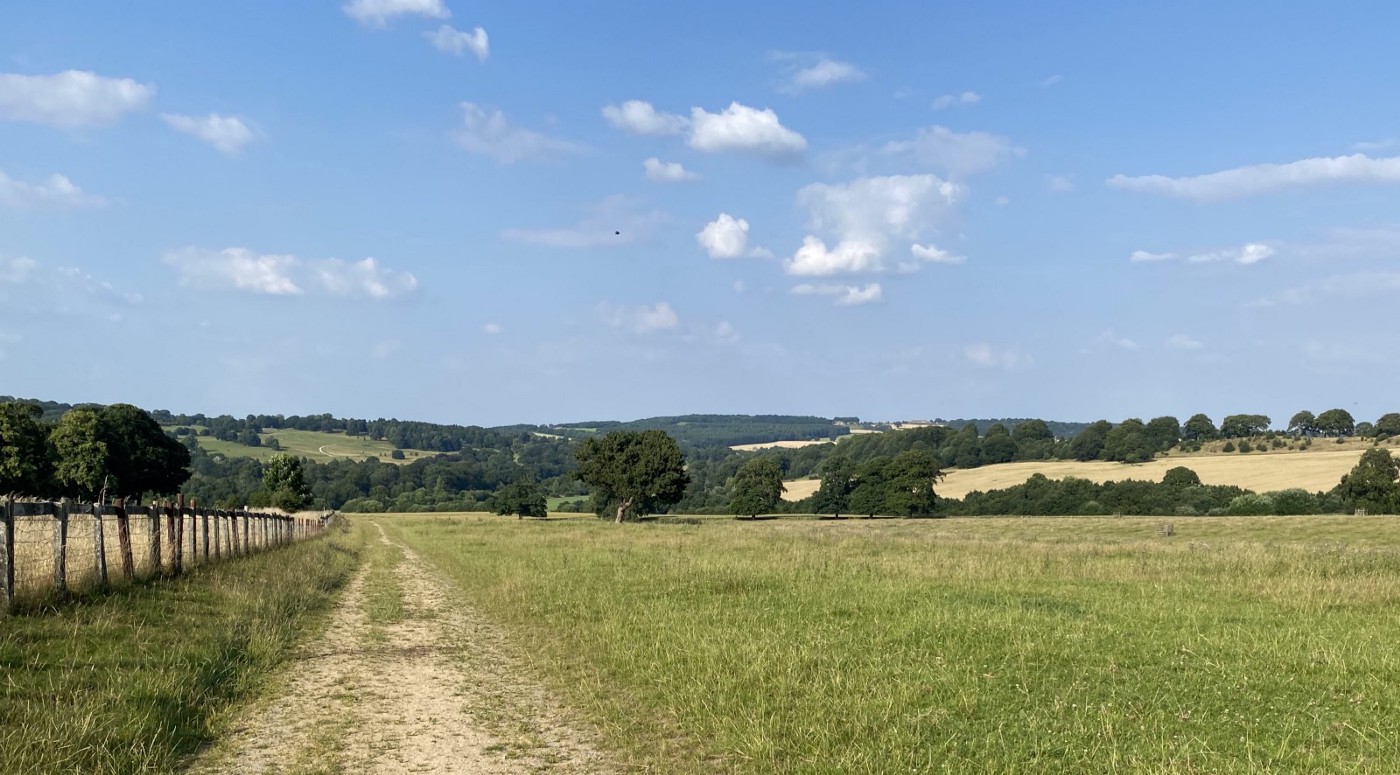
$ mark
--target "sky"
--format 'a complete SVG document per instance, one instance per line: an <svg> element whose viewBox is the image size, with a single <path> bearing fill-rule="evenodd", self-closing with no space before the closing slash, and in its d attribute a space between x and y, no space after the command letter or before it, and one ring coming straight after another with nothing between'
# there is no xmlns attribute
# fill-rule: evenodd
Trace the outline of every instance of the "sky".
<svg viewBox="0 0 1400 775"><path fill-rule="evenodd" d="M1264 412L1282 427L1295 411L1343 407L1362 420L1400 409L1400 348L1394 299L1400 296L1400 7L1392 3L1101 2L621 3L371 0L99 3L50 0L0 8L0 394L220 414L319 414L471 424L548 423L691 413L784 413L886 420L968 417L1040 417L1065 421Z"/></svg>

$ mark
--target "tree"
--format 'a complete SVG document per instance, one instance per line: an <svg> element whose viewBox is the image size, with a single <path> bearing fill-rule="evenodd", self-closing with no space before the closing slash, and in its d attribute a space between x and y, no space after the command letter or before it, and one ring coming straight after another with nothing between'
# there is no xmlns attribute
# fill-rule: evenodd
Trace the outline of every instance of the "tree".
<svg viewBox="0 0 1400 775"><path fill-rule="evenodd" d="M305 480L304 464L300 458L286 453L274 454L263 466L263 487L269 492L271 504L288 512L300 511L312 503L312 492Z"/></svg>
<svg viewBox="0 0 1400 775"><path fill-rule="evenodd" d="M1271 422L1270 417L1263 415L1250 415L1240 414L1225 417L1220 427L1220 434L1226 438L1240 438L1259 435L1268 429Z"/></svg>
<svg viewBox="0 0 1400 775"><path fill-rule="evenodd" d="M1349 509L1363 509L1370 513L1400 513L1400 466L1388 449L1374 448L1364 452L1358 463L1348 474L1344 475L1334 492Z"/></svg>
<svg viewBox="0 0 1400 775"><path fill-rule="evenodd" d="M534 482L516 482L498 490L494 498L494 514L506 516L514 513L519 518L526 516L541 518L547 517L547 500Z"/></svg>
<svg viewBox="0 0 1400 775"><path fill-rule="evenodd" d="M1304 436L1310 436L1316 434L1318 430L1316 417L1311 411L1303 410L1295 414L1289 421L1288 430L1293 433Z"/></svg>
<svg viewBox="0 0 1400 775"><path fill-rule="evenodd" d="M602 437L586 439L576 450L577 477L592 488L594 509L599 516L614 515L617 523L668 507L681 499L689 482L683 454L677 442L662 430L615 431Z"/></svg>
<svg viewBox="0 0 1400 775"><path fill-rule="evenodd" d="M935 513L937 502L935 486L943 474L935 457L923 450L911 449L896 456L885 466L885 506L890 513L908 516L923 516Z"/></svg>
<svg viewBox="0 0 1400 775"><path fill-rule="evenodd" d="M1318 432L1327 436L1343 437L1354 435L1355 423L1353 416L1348 412L1342 409L1330 409L1318 415L1316 419L1316 427Z"/></svg>
<svg viewBox="0 0 1400 775"><path fill-rule="evenodd" d="M89 499L96 499L105 492L117 497L132 498L148 493L165 495L174 494L191 477L189 449L167 434L145 411L128 404L115 404L101 408L77 408L64 415L50 436L57 458L55 469L56 478L64 492Z"/></svg>
<svg viewBox="0 0 1400 775"><path fill-rule="evenodd" d="M1145 432L1152 442L1156 451L1165 451L1170 449L1180 441L1182 436L1182 430L1180 422L1173 416L1159 416L1149 421L1146 425Z"/></svg>
<svg viewBox="0 0 1400 775"><path fill-rule="evenodd" d="M1387 437L1400 435L1400 413L1388 413L1381 416L1375 423L1375 431L1377 435Z"/></svg>
<svg viewBox="0 0 1400 775"><path fill-rule="evenodd" d="M1103 459L1131 463L1140 463L1153 459L1156 449L1155 445L1149 437L1144 423L1138 418L1129 418L1111 429L1105 437L1100 456Z"/></svg>
<svg viewBox="0 0 1400 775"><path fill-rule="evenodd" d="M1070 442L1068 451L1071 457L1081 461L1087 461L1099 459L1104 449L1105 442L1113 426L1105 420L1100 420L1090 425L1073 438Z"/></svg>
<svg viewBox="0 0 1400 775"><path fill-rule="evenodd" d="M1019 446L1004 425L999 422L989 427L986 435L981 444L981 459L983 464L993 464L1010 462L1014 459L1019 451Z"/></svg>
<svg viewBox="0 0 1400 775"><path fill-rule="evenodd" d="M1194 441L1203 441L1210 440L1216 437L1218 433L1216 427L1210 418L1201 412L1189 418L1183 426L1182 431L1183 439Z"/></svg>
<svg viewBox="0 0 1400 775"><path fill-rule="evenodd" d="M1165 472L1162 483L1167 486L1175 488L1182 488L1201 485L1202 483L1197 473L1185 466L1176 466Z"/></svg>
<svg viewBox="0 0 1400 775"><path fill-rule="evenodd" d="M46 495L53 471L53 457L48 438L48 431L38 422L43 413L42 407L32 403L7 402L0 405L0 492L33 496Z"/></svg>
<svg viewBox="0 0 1400 775"><path fill-rule="evenodd" d="M744 463L732 479L731 488L733 495L730 508L736 515L745 515L755 519L758 514L771 512L778 504L785 489L782 479L782 470L776 461L769 457L754 457Z"/></svg>
<svg viewBox="0 0 1400 775"><path fill-rule="evenodd" d="M1045 421L1038 419L1030 419L1016 425L1011 434L1013 439L1020 444L1035 442L1051 441L1055 438Z"/></svg>
<svg viewBox="0 0 1400 775"><path fill-rule="evenodd" d="M853 513L864 514L871 518L888 510L885 499L887 492L888 477L885 464L888 459L878 458L867 462L860 467L850 499L850 508Z"/></svg>
<svg viewBox="0 0 1400 775"><path fill-rule="evenodd" d="M813 509L819 514L831 513L837 517L848 509L855 484L855 465L850 458L844 455L836 455L826 460L822 468L821 486L813 498Z"/></svg>

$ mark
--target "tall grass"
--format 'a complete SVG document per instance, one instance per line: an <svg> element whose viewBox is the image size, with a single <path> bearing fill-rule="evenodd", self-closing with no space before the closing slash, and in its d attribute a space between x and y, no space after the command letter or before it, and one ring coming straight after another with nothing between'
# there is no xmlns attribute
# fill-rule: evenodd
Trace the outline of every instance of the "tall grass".
<svg viewBox="0 0 1400 775"><path fill-rule="evenodd" d="M219 731L233 702L249 697L264 676L288 655L290 646L316 625L356 566L364 534L341 528L328 537L219 564L197 567L179 579L134 585L75 604L0 619L0 773L122 773L171 771Z"/></svg>
<svg viewBox="0 0 1400 775"><path fill-rule="evenodd" d="M1175 537L1159 537L1156 519L1064 519L724 523L612 526L588 520L526 523L482 517L381 519L455 579L469 600L507 627L558 689L593 718L637 766L663 772L730 770L746 772L1395 772L1400 760L1400 520L1380 518L1177 519Z"/></svg>

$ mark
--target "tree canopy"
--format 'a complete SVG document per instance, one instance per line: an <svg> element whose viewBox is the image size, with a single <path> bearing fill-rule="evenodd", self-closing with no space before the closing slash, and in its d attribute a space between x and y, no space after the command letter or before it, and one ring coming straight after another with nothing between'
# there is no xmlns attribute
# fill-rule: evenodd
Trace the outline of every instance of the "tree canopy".
<svg viewBox="0 0 1400 775"><path fill-rule="evenodd" d="M736 473L731 485L733 496L730 507L735 514L754 518L760 514L772 512L779 503L786 488L783 483L781 469L775 460L765 457L754 457L745 462Z"/></svg>
<svg viewBox="0 0 1400 775"><path fill-rule="evenodd" d="M95 500L104 493L117 497L133 498L147 493L165 495L176 494L191 475L189 451L179 442L167 435L146 412L127 403L98 408L80 407L65 414L50 435L57 458L55 477L64 493Z"/></svg>
<svg viewBox="0 0 1400 775"><path fill-rule="evenodd" d="M662 430L616 431L599 438L587 438L576 450L578 465L577 476L592 488L594 510L599 516L612 515L618 523L667 508L680 500L689 481L680 445Z"/></svg>

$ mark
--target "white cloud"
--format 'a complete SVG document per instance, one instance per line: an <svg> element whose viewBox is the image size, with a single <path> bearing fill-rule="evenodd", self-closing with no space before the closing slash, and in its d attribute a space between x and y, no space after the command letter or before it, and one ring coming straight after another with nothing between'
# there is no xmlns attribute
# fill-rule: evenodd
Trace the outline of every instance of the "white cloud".
<svg viewBox="0 0 1400 775"><path fill-rule="evenodd" d="M798 191L798 203L810 209L812 229L832 235L837 241L831 249L819 236L807 235L802 246L784 265L789 274L803 276L824 276L845 273L881 272L886 269L884 256L896 240L914 241L946 219L952 207L963 195L959 187L930 174L860 178L845 184L811 184Z"/></svg>
<svg viewBox="0 0 1400 775"><path fill-rule="evenodd" d="M206 116L190 116L175 114L161 114L162 120L175 130L191 135L211 145L221 152L230 155L235 155L246 145L258 138L259 134L244 123L239 117L210 114Z"/></svg>
<svg viewBox="0 0 1400 775"><path fill-rule="evenodd" d="M326 293L337 296L381 300L408 294L417 288L418 282L413 274L384 268L371 256L356 262L347 262L333 257L312 263L310 268Z"/></svg>
<svg viewBox="0 0 1400 775"><path fill-rule="evenodd" d="M476 27L470 32L458 30L444 23L437 30L423 33L424 38L440 51L457 56L461 55L464 51L469 51L476 56L479 61L484 62L489 58L489 38L487 32L481 27Z"/></svg>
<svg viewBox="0 0 1400 775"><path fill-rule="evenodd" d="M0 284L24 284L33 275L38 263L27 257L21 257L7 258L0 257Z"/></svg>
<svg viewBox="0 0 1400 775"><path fill-rule="evenodd" d="M711 258L722 259L745 257L771 257L771 251L757 247L750 249L748 245L749 222L742 218L736 218L726 213L720 213L716 220L708 223L695 236L697 243L708 253Z"/></svg>
<svg viewBox="0 0 1400 775"><path fill-rule="evenodd" d="M449 18L451 14L441 0L352 0L341 7L343 12L364 26L383 27L395 16L412 15L441 19Z"/></svg>
<svg viewBox="0 0 1400 775"><path fill-rule="evenodd" d="M1075 191L1076 187L1070 175L1046 175L1045 184L1047 191L1054 193L1069 193Z"/></svg>
<svg viewBox="0 0 1400 775"><path fill-rule="evenodd" d="M633 135L656 136L678 135L685 130L689 122L684 116L658 111L648 102L640 100L628 100L620 106L610 104L601 109L602 115L612 126Z"/></svg>
<svg viewBox="0 0 1400 775"><path fill-rule="evenodd" d="M1025 155L1024 149L1014 146L1008 138L981 131L959 133L939 125L920 129L913 139L889 142L883 147L884 154L903 158L944 171L954 176L967 175L994 168L1005 162Z"/></svg>
<svg viewBox="0 0 1400 775"><path fill-rule="evenodd" d="M0 170L0 204L20 208L53 206L62 208L99 207L107 204L102 197L89 195L65 176L60 174L51 175L48 179L37 183L28 183L8 177L4 172Z"/></svg>
<svg viewBox="0 0 1400 775"><path fill-rule="evenodd" d="M504 332L504 328L501 324L495 323L487 323L482 326L482 333L489 336L495 336Z"/></svg>
<svg viewBox="0 0 1400 775"><path fill-rule="evenodd" d="M1248 243L1238 247L1186 255L1184 260L1190 263L1232 262L1243 265L1252 265L1272 257L1276 252L1275 248L1265 243ZM1134 250L1129 257L1130 262L1145 263L1171 261L1181 257L1178 253L1172 252L1155 253L1143 250Z"/></svg>
<svg viewBox="0 0 1400 775"><path fill-rule="evenodd" d="M1032 362L1031 358L1013 347L1000 347L985 343L974 343L964 347L963 353L967 361L980 368L999 369L1007 371L1015 371L1028 367Z"/></svg>
<svg viewBox="0 0 1400 775"><path fill-rule="evenodd" d="M1400 145L1400 138L1385 138L1377 141L1359 142L1354 144L1352 149L1362 152L1367 152L1391 149Z"/></svg>
<svg viewBox="0 0 1400 775"><path fill-rule="evenodd" d="M932 104L933 109L938 110L946 109L951 107L971 105L980 102L981 96L977 93L973 91L962 91L964 92L953 94L953 93L942 95L934 100Z"/></svg>
<svg viewBox="0 0 1400 775"><path fill-rule="evenodd" d="M966 256L956 255L932 245L923 245L915 243L911 245L911 251L914 256L924 262L942 264L960 264L966 261Z"/></svg>
<svg viewBox="0 0 1400 775"><path fill-rule="evenodd" d="M866 78L865 73L853 64L825 57L821 57L815 64L797 70L792 75L790 81L780 90L794 94L815 89L825 88L839 84L858 82Z"/></svg>
<svg viewBox="0 0 1400 775"><path fill-rule="evenodd" d="M720 114L710 113L698 107L692 109L689 146L704 152L734 152L751 154L775 160L790 159L799 155L807 148L807 142L803 136L781 124L775 112L770 109L760 110L734 102Z"/></svg>
<svg viewBox="0 0 1400 775"><path fill-rule="evenodd" d="M522 161L542 161L582 152L582 146L513 125L501 110L463 101L463 127L453 133L454 140L466 151L490 157L503 164L511 164Z"/></svg>
<svg viewBox="0 0 1400 775"><path fill-rule="evenodd" d="M1102 333L1099 337L1099 341L1113 345L1122 349L1131 350L1137 350L1139 346L1137 342L1129 337L1121 336L1111 330Z"/></svg>
<svg viewBox="0 0 1400 775"><path fill-rule="evenodd" d="M178 272L181 286L205 288L225 288L269 295L300 295L304 292L290 275L298 262L294 255L258 254L244 248L229 248L217 251L188 247L180 250L167 252L161 260Z"/></svg>
<svg viewBox="0 0 1400 775"><path fill-rule="evenodd" d="M696 181L702 178L700 174L686 170L680 162L661 162L658 158L653 157L645 160L643 164L647 178L655 182L671 183Z"/></svg>
<svg viewBox="0 0 1400 775"><path fill-rule="evenodd" d="M26 121L67 128L113 123L126 113L144 109L156 92L156 87L125 78L117 79L99 76L91 72L71 70L57 74L33 76L0 73L0 121Z"/></svg>
<svg viewBox="0 0 1400 775"><path fill-rule="evenodd" d="M621 195L612 195L589 207L589 215L573 226L561 228L527 229L508 229L501 233L506 239L549 247L570 249L585 248L620 247L637 243L649 239L657 225L668 220L667 214L659 211L642 211L634 199Z"/></svg>
<svg viewBox="0 0 1400 775"><path fill-rule="evenodd" d="M1168 348L1182 350L1194 350L1203 348L1203 343L1185 334L1175 334L1168 338L1165 343Z"/></svg>
<svg viewBox="0 0 1400 775"><path fill-rule="evenodd" d="M611 327L630 331L640 335L644 335L677 328L681 324L678 315L667 302L659 302L651 306L644 305L637 308L624 308L605 303L599 305L599 313L604 322Z"/></svg>
<svg viewBox="0 0 1400 775"><path fill-rule="evenodd" d="M1250 243L1240 247L1188 256L1187 261L1193 263L1205 263L1225 261L1229 261L1244 265L1251 265L1262 261L1272 256L1275 252L1274 248L1262 243Z"/></svg>
<svg viewBox="0 0 1400 775"><path fill-rule="evenodd" d="M732 324L727 321L722 321L716 325L713 334L715 340L721 344L735 344L740 341L741 336Z"/></svg>
<svg viewBox="0 0 1400 775"><path fill-rule="evenodd" d="M791 292L796 295L836 296L836 305L851 306L877 302L882 299L882 286L878 283L870 283L863 286L832 284L801 284L792 288Z"/></svg>
<svg viewBox="0 0 1400 775"><path fill-rule="evenodd" d="M274 296L294 296L306 294L308 288L315 288L331 295L349 297L364 297L378 300L406 294L417 288L417 279L410 273L382 268L373 257L356 262L346 262L335 258L305 262L290 254L260 254L245 248L228 248L221 250L187 247L165 253L161 261L177 272L181 286L214 289L227 289Z"/></svg>
<svg viewBox="0 0 1400 775"><path fill-rule="evenodd" d="M1159 175L1137 176L1116 175L1107 181L1108 186L1128 191L1157 194L1201 201L1209 201L1244 197L1287 189L1334 183L1400 183L1400 156L1374 159L1360 153L1348 156L1306 159L1284 164L1265 164L1241 167L1198 176L1172 178Z"/></svg>
<svg viewBox="0 0 1400 775"><path fill-rule="evenodd" d="M1170 252L1154 253L1142 250L1134 250L1130 255L1129 259L1131 262L1140 263L1170 260L1176 258L1176 254Z"/></svg>

